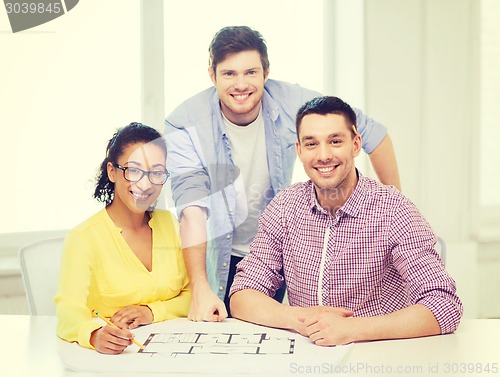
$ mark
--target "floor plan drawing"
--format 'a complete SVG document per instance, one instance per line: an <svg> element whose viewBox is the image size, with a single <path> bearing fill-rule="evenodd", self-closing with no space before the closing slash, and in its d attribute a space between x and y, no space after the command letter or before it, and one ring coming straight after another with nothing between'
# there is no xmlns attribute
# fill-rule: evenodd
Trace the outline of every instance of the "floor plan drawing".
<svg viewBox="0 0 500 377"><path fill-rule="evenodd" d="M220 322L194 322L184 317L140 326L132 331L134 338L146 347L141 350L137 345L129 345L121 355L106 355L56 337L59 354L68 370L90 372L91 375L127 375L142 376L150 373L160 376L200 376L210 375L222 377L247 376L275 376L290 375L292 364L301 365L321 365L326 362L330 365L336 365L347 356L353 344L347 346L325 347L318 346L307 337L291 331L262 326L232 318L228 318Z"/></svg>
<svg viewBox="0 0 500 377"><path fill-rule="evenodd" d="M295 339L291 338L271 337L266 333L243 334L237 333L209 333L196 332L192 333L151 333L144 344L146 347L138 352L153 355L158 354L176 357L181 355L200 354L259 354L276 355L293 354L295 346Z"/></svg>

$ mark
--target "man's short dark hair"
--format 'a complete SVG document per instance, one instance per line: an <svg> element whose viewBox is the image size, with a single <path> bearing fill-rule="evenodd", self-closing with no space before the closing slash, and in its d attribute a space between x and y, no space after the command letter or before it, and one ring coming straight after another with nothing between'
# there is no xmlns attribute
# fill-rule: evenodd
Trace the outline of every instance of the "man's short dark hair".
<svg viewBox="0 0 500 377"><path fill-rule="evenodd" d="M314 98L305 103L298 111L296 117L296 129L297 137L299 140L299 131L302 120L306 115L315 114L323 115L332 114L336 114L344 116L349 126L353 125L356 126L356 115L351 106L339 98L332 96L323 96ZM357 134L352 127L349 127L353 137Z"/></svg>
<svg viewBox="0 0 500 377"><path fill-rule="evenodd" d="M266 43L263 37L258 31L254 30L247 26L229 26L221 29L215 34L209 47L209 63L215 74L217 65L226 58L229 54L238 53L244 51L256 51L259 53L265 76L269 68L269 62Z"/></svg>

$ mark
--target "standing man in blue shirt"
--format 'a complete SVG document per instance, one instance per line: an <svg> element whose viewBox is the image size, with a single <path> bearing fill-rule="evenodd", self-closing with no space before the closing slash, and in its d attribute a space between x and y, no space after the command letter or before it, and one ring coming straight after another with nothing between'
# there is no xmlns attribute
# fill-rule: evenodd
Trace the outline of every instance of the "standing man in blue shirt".
<svg viewBox="0 0 500 377"><path fill-rule="evenodd" d="M166 119L166 138L168 153L167 166L172 178L172 191L181 226L181 239L192 292L192 299L188 318L195 321L221 321L228 316L229 304L228 292L234 277L236 264L248 253L250 244L257 232L258 219L267 205L275 195L290 184L295 160L295 114L302 104L321 94L296 85L269 79L269 63L265 41L260 33L244 25L222 28L214 37L209 48L210 59L209 74L214 86L188 99L177 107ZM363 139L363 149L368 154L380 182L400 187L398 168L391 140L384 126L355 109L357 120L357 128ZM282 301L282 293L275 299Z"/></svg>

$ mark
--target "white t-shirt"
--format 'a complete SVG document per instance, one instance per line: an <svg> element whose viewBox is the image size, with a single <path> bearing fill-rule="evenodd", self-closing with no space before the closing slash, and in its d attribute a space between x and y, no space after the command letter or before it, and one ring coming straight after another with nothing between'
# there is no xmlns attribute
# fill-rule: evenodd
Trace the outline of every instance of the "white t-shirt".
<svg viewBox="0 0 500 377"><path fill-rule="evenodd" d="M240 170L240 174L234 183L236 189L235 228L233 235L233 246L232 255L243 257L249 252L249 245L257 233L258 219L268 203L272 198L272 189L267 162L264 122L261 112L255 121L246 126L239 126L232 123L224 117L224 121L226 128L226 134L230 142L232 158L234 163Z"/></svg>

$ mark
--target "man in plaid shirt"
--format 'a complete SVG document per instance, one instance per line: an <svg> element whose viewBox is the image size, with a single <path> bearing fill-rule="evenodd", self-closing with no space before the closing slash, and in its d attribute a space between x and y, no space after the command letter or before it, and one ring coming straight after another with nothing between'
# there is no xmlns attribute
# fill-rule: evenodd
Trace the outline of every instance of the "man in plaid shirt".
<svg viewBox="0 0 500 377"><path fill-rule="evenodd" d="M231 290L231 310L234 317L271 327L291 329L309 338L318 345L336 345L365 340L407 338L449 333L456 330L463 312L462 304L456 293L456 283L447 273L435 249L436 237L430 226L412 202L392 186L386 186L364 176L355 168L354 159L360 153L362 141L355 127L356 117L351 107L337 97L318 97L308 102L299 109L296 120L297 134L296 150L310 181L292 185L281 192L270 203L259 220L258 232L250 247L250 253L238 264L237 271ZM271 298L286 280L289 305L281 304Z"/></svg>

